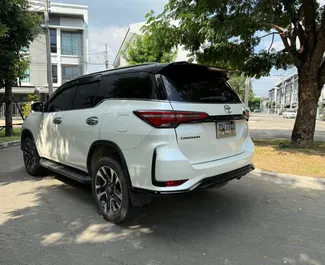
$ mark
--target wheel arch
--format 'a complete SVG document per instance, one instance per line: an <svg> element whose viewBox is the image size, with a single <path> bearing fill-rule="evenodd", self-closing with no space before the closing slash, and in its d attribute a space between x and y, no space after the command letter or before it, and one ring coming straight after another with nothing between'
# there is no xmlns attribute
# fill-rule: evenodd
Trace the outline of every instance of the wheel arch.
<svg viewBox="0 0 325 265"><path fill-rule="evenodd" d="M22 147L23 142L27 137L31 137L33 141L35 141L32 133L29 129L23 129L22 133L21 134L21 151L22 149L23 145Z"/></svg>
<svg viewBox="0 0 325 265"><path fill-rule="evenodd" d="M90 148L87 157L87 169L89 173L91 175L93 163L98 159L104 156L114 157L114 158L118 159L122 166L124 171L129 188L133 188L129 173L128 167L124 156L121 150L118 145L113 142L105 140L98 140L93 143Z"/></svg>

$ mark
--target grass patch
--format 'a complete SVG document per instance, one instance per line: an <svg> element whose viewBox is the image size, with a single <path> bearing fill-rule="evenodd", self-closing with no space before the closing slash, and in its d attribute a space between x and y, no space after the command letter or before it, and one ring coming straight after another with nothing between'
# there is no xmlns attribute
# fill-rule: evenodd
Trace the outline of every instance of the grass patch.
<svg viewBox="0 0 325 265"><path fill-rule="evenodd" d="M19 127L14 127L13 130L14 132L14 136L9 137L5 137L5 129L1 130L0 133L0 142L3 142L16 140L20 140L21 134L21 128Z"/></svg>
<svg viewBox="0 0 325 265"><path fill-rule="evenodd" d="M257 168L265 170L290 174L308 176L321 177L325 177L325 142L315 142L312 148L294 148L289 146L290 142L285 140L280 140L254 139L255 147L254 163Z"/></svg>

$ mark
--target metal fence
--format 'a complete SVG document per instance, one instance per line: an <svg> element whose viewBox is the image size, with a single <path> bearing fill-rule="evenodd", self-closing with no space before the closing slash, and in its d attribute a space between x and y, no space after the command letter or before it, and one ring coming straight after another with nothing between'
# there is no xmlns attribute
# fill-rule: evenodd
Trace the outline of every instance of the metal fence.
<svg viewBox="0 0 325 265"><path fill-rule="evenodd" d="M23 111L23 107L28 103L26 102L20 102L18 103L12 103L12 115L13 119L21 119L21 118L18 107L19 107L21 111ZM0 104L0 119L4 119L5 117L5 103Z"/></svg>

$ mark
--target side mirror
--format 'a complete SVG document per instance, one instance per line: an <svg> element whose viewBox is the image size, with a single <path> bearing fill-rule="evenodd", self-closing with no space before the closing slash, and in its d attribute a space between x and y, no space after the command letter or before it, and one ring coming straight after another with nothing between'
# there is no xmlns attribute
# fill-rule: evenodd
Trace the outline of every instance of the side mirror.
<svg viewBox="0 0 325 265"><path fill-rule="evenodd" d="M43 108L43 103L41 102L36 102L32 104L31 107L32 111L37 112L42 112Z"/></svg>

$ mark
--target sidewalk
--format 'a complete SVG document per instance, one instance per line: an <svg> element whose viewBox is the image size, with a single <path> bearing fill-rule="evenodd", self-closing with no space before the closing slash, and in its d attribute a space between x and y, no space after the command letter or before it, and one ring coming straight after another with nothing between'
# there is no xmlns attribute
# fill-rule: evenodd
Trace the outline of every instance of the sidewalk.
<svg viewBox="0 0 325 265"><path fill-rule="evenodd" d="M291 138L292 131L290 130L269 129L268 129L250 129L250 134L252 139L286 139L290 140ZM314 140L320 142L325 142L325 135L323 132L317 131L315 133Z"/></svg>
<svg viewBox="0 0 325 265"><path fill-rule="evenodd" d="M13 125L18 124L24 123L23 122L23 120L21 119L13 119ZM5 124L5 120L4 119L0 119L0 126L4 126ZM19 125L16 127L20 126L22 125Z"/></svg>

